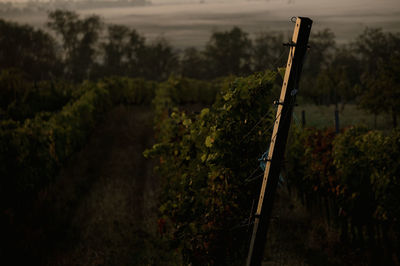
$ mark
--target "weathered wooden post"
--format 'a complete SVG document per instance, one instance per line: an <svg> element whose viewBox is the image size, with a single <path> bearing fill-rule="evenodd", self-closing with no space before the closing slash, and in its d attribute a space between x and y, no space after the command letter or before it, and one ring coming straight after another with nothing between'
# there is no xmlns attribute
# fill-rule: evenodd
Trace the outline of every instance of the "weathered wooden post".
<svg viewBox="0 0 400 266"><path fill-rule="evenodd" d="M290 50L281 92L280 99L276 103L278 106L274 127L271 139L268 157L266 161L266 166L262 185L259 197L258 206L256 210L252 236L249 249L246 265L250 266L261 265L266 241L269 222L273 205L273 201L279 178L280 170L283 160L293 109L295 99L298 89L299 80L304 56L306 52L309 37L312 24L312 20L304 17L299 17L296 19L292 42L287 45L290 46Z"/></svg>
<svg viewBox="0 0 400 266"><path fill-rule="evenodd" d="M335 129L335 131L337 135L340 131L339 118L339 111L336 106L334 112Z"/></svg>
<svg viewBox="0 0 400 266"><path fill-rule="evenodd" d="M302 110L301 114L302 120L301 119L302 123L302 128L305 128L306 124L306 119L305 110Z"/></svg>

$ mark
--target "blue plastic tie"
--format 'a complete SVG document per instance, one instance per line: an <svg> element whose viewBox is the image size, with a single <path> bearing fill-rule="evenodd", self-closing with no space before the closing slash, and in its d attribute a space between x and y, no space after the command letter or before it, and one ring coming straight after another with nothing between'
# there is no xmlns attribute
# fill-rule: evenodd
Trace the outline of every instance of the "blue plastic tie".
<svg viewBox="0 0 400 266"><path fill-rule="evenodd" d="M268 161L269 147L267 150L258 160L260 163L260 168L261 168L264 173L265 171L266 165L267 159ZM284 179L281 173L280 172L278 184L280 187L284 183Z"/></svg>
<svg viewBox="0 0 400 266"><path fill-rule="evenodd" d="M258 160L260 163L260 168L263 170L261 171L265 171L266 166L266 162L268 158L269 148L267 150Z"/></svg>

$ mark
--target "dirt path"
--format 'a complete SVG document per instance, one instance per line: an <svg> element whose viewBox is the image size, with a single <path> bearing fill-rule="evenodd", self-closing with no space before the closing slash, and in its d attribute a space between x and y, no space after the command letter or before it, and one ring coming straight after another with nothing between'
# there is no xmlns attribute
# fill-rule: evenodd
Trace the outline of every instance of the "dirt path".
<svg viewBox="0 0 400 266"><path fill-rule="evenodd" d="M142 152L147 148L151 147L153 139L151 110L147 107L130 107L120 106L112 110L106 117L104 121L95 131L85 148L72 159L61 173L59 180L49 191L52 208L51 213L58 213L52 224L56 224L51 235L52 239L51 254L44 263L50 265L142 265L151 264L155 256L152 246L156 237L156 208L157 178L152 174L153 164L142 156Z"/></svg>

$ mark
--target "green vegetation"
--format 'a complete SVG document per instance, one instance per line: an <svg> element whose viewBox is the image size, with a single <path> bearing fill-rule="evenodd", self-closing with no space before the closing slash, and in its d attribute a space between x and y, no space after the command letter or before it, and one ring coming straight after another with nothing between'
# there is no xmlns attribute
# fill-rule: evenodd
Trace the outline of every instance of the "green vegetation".
<svg viewBox="0 0 400 266"><path fill-rule="evenodd" d="M14 239L13 230L22 226L38 196L55 182L59 171L79 149L83 147L92 133L94 128L107 112L114 106L122 104L127 105L149 105L154 97L156 89L165 85L139 79L112 77L95 82L86 81L77 86L63 82L59 83L41 81L36 83L24 79L18 73L3 71L0 77L3 88L4 109L0 126L0 163L2 211L2 218L6 223L6 229L3 233L11 248L11 256L18 248L20 239ZM173 91L174 100L181 104L189 104L195 101L205 104L214 102L218 88L209 82L170 78L171 83L180 83L184 86ZM29 254L28 250L20 250Z"/></svg>
<svg viewBox="0 0 400 266"><path fill-rule="evenodd" d="M400 230L399 217L398 199L399 173L399 130L394 130L387 135L379 131L371 131L364 127L352 127L337 136L332 130L321 130L311 129L294 131L287 155L288 165L288 186L297 191L305 205L311 210L318 210L321 217L325 218L329 224L333 224L340 228L342 243L354 242L376 250L372 252L372 258L369 263L385 262L386 265L392 263L390 256L396 252Z"/></svg>
<svg viewBox="0 0 400 266"><path fill-rule="evenodd" d="M65 105L58 113L39 112L32 118L28 118L21 122L15 122L11 120L1 120L1 164L2 188L1 192L6 208L17 204L25 207L25 200L29 200L54 177L62 163L75 151L83 145L94 126L99 116L107 110L110 104L107 91L103 88L88 83L83 85L85 92L75 101Z"/></svg>
<svg viewBox="0 0 400 266"><path fill-rule="evenodd" d="M177 110L168 94L181 84L170 82L156 94L155 103L157 108L156 127L159 142L146 152L146 156L157 158L159 162L158 171L163 178L163 185L160 210L162 219L166 221L166 237L171 241L171 245L180 251L184 259L184 264L193 263L200 266L209 263L220 265L242 264L244 255L247 251L245 227L239 227L248 215L248 211L251 207L252 197L259 188L257 184L248 183L247 177L258 165L256 159L267 146L266 136L260 132L265 132L272 120L271 106L263 103L272 101L272 93L277 73L268 72L234 80L226 84L222 90L222 94L211 108L204 109L196 116ZM169 109L173 111L170 116L163 115ZM261 114L264 118L258 124ZM256 126L256 130L250 131Z"/></svg>
<svg viewBox="0 0 400 266"><path fill-rule="evenodd" d="M5 108L4 117L1 121L2 149L0 162L2 166L1 175L8 178L2 179L2 194L8 203L17 202L8 198L16 199L26 193L28 198L48 184L66 160L76 151L83 146L96 124L111 107L118 104L129 104L134 105L149 104L153 98L155 89L159 84L141 79L117 78L109 78L96 82L84 82L77 88L64 83L58 84L44 82L33 85L17 76L10 77L10 73L3 72L1 81L10 90L15 89L10 102ZM181 104L192 102L196 100L203 103L213 103L216 93L216 88L206 82L198 82L182 79L171 80L171 81L190 85L173 92L174 100ZM4 95L7 96L11 92L4 90Z"/></svg>

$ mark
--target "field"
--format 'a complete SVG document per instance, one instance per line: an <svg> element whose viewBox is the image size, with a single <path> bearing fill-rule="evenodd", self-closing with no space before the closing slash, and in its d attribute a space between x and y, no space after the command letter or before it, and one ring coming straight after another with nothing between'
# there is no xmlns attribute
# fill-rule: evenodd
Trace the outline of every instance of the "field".
<svg viewBox="0 0 400 266"><path fill-rule="evenodd" d="M339 124L342 129L351 126L358 126L363 125L369 128L385 130L390 129L391 125L391 119L389 116L384 114L375 116L359 108L353 104L347 104L343 110L339 110ZM310 127L323 128L335 128L335 117L334 113L335 109L334 105L328 106L320 106L309 104L300 104L295 107L294 114L295 114L294 123L301 125L302 121L301 118L301 114L303 110L305 111L306 121L306 125Z"/></svg>

